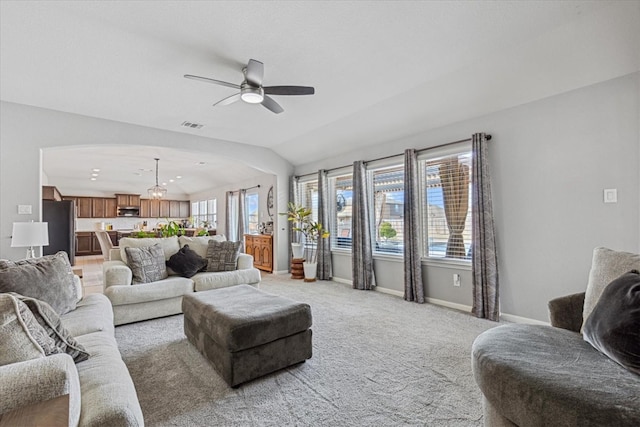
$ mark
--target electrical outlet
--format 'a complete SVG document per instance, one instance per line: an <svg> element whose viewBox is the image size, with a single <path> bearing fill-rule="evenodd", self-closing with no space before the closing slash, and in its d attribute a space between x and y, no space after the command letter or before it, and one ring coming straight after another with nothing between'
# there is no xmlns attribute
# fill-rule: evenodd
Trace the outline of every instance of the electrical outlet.
<svg viewBox="0 0 640 427"><path fill-rule="evenodd" d="M456 287L460 287L461 285L461 281L460 274L453 274L453 286Z"/></svg>
<svg viewBox="0 0 640 427"><path fill-rule="evenodd" d="M18 205L18 214L21 215L31 215L32 213L32 205Z"/></svg>

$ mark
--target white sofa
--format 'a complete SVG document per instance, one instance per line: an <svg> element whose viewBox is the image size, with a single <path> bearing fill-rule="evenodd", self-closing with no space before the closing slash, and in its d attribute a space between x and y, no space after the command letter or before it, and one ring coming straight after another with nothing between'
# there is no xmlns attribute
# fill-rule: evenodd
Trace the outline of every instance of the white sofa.
<svg viewBox="0 0 640 427"><path fill-rule="evenodd" d="M141 427L145 424L134 385L127 368L121 357L114 335L113 315L109 301L103 294L92 294L85 297L77 304L76 308L60 317L62 325L86 350L90 354L89 358L76 364L69 354L62 353L0 366L0 414L22 407L69 394L69 426L109 427L113 426L132 427Z"/></svg>
<svg viewBox="0 0 640 427"><path fill-rule="evenodd" d="M160 244L164 250L166 261L186 244L202 257L206 257L206 251L209 239L224 241L224 236L180 237L173 236L166 238L120 238L118 249L111 250L111 260L103 263L103 281L104 293L112 303L114 315L114 324L118 325L181 313L182 296L195 291L202 291L243 284L258 286L261 280L260 271L253 267L253 256L241 253L238 258L236 271L201 272L190 278L181 277L168 270L169 277L159 281L142 284L132 284L133 275L126 263L126 247L140 247Z"/></svg>

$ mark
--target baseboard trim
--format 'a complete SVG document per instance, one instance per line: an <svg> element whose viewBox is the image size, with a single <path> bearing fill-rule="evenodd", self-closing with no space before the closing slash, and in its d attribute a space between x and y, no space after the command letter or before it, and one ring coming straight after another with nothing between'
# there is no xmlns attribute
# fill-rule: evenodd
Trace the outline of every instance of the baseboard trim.
<svg viewBox="0 0 640 427"><path fill-rule="evenodd" d="M404 293L403 292L387 288L384 288L377 286L374 289L375 291L383 293L388 294L402 298L404 297Z"/></svg>
<svg viewBox="0 0 640 427"><path fill-rule="evenodd" d="M468 313L471 313L472 307L467 305L451 302L439 299L427 297L424 299L429 303L461 311Z"/></svg>
<svg viewBox="0 0 640 427"><path fill-rule="evenodd" d="M501 313L500 318L506 321L515 323L526 324L543 325L550 326L549 322L546 322L535 319L528 318L510 314Z"/></svg>
<svg viewBox="0 0 640 427"><path fill-rule="evenodd" d="M338 283L345 284L351 286L353 285L353 282L351 280L340 278L334 277L333 276L331 280Z"/></svg>
<svg viewBox="0 0 640 427"><path fill-rule="evenodd" d="M272 274L275 275L284 275L289 274L289 271L287 270L283 270L279 271L273 271Z"/></svg>

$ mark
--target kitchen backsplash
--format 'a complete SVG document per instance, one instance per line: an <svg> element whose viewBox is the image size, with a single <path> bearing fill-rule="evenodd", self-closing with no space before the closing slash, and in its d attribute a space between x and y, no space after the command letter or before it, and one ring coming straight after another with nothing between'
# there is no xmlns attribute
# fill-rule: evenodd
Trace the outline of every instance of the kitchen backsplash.
<svg viewBox="0 0 640 427"><path fill-rule="evenodd" d="M94 218L76 218L76 231L93 231L102 229L102 223L105 227L110 223L112 226L114 231L120 230L143 229L143 222L146 221L147 225L144 229L149 230L155 228L158 223L166 223L166 218L142 218L136 217L134 218L122 217L120 218L106 218L102 220Z"/></svg>

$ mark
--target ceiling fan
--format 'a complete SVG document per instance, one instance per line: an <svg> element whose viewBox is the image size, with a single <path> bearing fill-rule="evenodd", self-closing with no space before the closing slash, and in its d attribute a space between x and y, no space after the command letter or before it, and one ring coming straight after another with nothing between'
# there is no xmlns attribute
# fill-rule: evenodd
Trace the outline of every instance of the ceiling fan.
<svg viewBox="0 0 640 427"><path fill-rule="evenodd" d="M242 69L244 76L244 80L240 85L219 80L187 74L183 76L187 78L228 87L240 90L240 92L223 99L212 105L228 105L241 100L251 104L261 104L274 113L278 114L284 111L282 107L272 98L267 95L312 95L316 92L313 87L299 86L271 86L263 87L262 83L264 71L264 66L262 62L252 59L250 59L246 67Z"/></svg>

